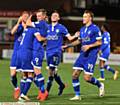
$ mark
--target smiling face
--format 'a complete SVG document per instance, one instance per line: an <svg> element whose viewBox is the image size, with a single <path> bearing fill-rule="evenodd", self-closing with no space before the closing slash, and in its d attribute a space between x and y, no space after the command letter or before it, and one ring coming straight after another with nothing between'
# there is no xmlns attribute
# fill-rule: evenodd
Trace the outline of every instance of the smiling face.
<svg viewBox="0 0 120 105"><path fill-rule="evenodd" d="M29 13L27 12L23 12L22 17L22 21L26 23L27 20L29 16Z"/></svg>
<svg viewBox="0 0 120 105"><path fill-rule="evenodd" d="M89 13L84 13L83 16L83 24L86 24L92 21L92 18Z"/></svg>
<svg viewBox="0 0 120 105"><path fill-rule="evenodd" d="M37 20L40 21L45 19L46 15L45 15L41 12L37 12L36 17L37 15Z"/></svg>
<svg viewBox="0 0 120 105"><path fill-rule="evenodd" d="M54 22L58 22L60 19L60 17L58 13L57 12L53 12L55 13L52 13L51 17L51 21Z"/></svg>
<svg viewBox="0 0 120 105"><path fill-rule="evenodd" d="M45 20L45 19L47 15L47 11L44 9L39 9L36 13L37 19L38 21Z"/></svg>

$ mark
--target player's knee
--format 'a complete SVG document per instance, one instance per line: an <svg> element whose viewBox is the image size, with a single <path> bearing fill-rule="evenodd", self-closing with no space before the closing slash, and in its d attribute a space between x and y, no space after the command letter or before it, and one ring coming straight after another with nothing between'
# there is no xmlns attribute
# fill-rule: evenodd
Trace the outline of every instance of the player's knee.
<svg viewBox="0 0 120 105"><path fill-rule="evenodd" d="M36 69L35 67L34 72L36 75L37 75L41 73L41 70L40 69Z"/></svg>
<svg viewBox="0 0 120 105"><path fill-rule="evenodd" d="M79 77L79 73L75 72L73 72L72 77L73 79L77 79Z"/></svg>
<svg viewBox="0 0 120 105"><path fill-rule="evenodd" d="M84 79L87 83L88 82L91 80L91 76L88 75L84 75Z"/></svg>
<svg viewBox="0 0 120 105"><path fill-rule="evenodd" d="M29 72L28 75L28 77L33 77L33 73L31 72Z"/></svg>
<svg viewBox="0 0 120 105"><path fill-rule="evenodd" d="M49 69L54 70L55 70L55 67L53 66L49 66Z"/></svg>
<svg viewBox="0 0 120 105"><path fill-rule="evenodd" d="M51 76L54 76L54 71L53 70L49 70L49 74L47 75Z"/></svg>
<svg viewBox="0 0 120 105"><path fill-rule="evenodd" d="M22 78L27 78L28 76L27 72L22 72L21 77Z"/></svg>
<svg viewBox="0 0 120 105"><path fill-rule="evenodd" d="M11 70L10 74L12 75L10 76L15 76L16 74L16 70Z"/></svg>
<svg viewBox="0 0 120 105"><path fill-rule="evenodd" d="M105 63L105 61L100 60L99 66L101 67L99 68L103 68Z"/></svg>

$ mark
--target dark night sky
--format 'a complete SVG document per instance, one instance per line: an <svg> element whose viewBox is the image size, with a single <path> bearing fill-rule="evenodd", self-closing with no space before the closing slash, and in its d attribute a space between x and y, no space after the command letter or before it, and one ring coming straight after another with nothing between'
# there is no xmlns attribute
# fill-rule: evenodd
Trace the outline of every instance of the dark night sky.
<svg viewBox="0 0 120 105"><path fill-rule="evenodd" d="M0 9L3 10L22 10L20 9L25 10L31 10L36 9L43 8L43 7L47 9L52 9L53 8L57 9L59 6L60 5L62 4L64 0L3 0L1 1L0 2Z"/></svg>

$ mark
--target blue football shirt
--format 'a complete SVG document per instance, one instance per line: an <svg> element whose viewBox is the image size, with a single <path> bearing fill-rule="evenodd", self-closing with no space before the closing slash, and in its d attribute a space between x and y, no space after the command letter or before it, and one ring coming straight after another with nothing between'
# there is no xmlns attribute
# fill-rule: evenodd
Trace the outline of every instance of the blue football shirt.
<svg viewBox="0 0 120 105"><path fill-rule="evenodd" d="M93 44L94 43L98 40L102 39L100 30L98 26L94 24L92 24L88 26L83 26L80 30L80 35L79 39L81 40L81 44L82 46L87 45ZM90 48L89 50L85 52L81 50L80 53L85 53L85 55L94 54L92 55L97 54L98 50L99 50L99 46L96 47Z"/></svg>
<svg viewBox="0 0 120 105"><path fill-rule="evenodd" d="M104 32L102 36L102 44L100 48L100 49L102 52L106 50L108 51L106 52L110 52L110 33L108 32Z"/></svg>
<svg viewBox="0 0 120 105"><path fill-rule="evenodd" d="M47 36L47 46L46 47L47 53L60 52L62 52L61 47L63 43L63 37L66 36L66 38L69 34L67 28L61 24L58 23L54 26L53 27L51 23L48 27Z"/></svg>

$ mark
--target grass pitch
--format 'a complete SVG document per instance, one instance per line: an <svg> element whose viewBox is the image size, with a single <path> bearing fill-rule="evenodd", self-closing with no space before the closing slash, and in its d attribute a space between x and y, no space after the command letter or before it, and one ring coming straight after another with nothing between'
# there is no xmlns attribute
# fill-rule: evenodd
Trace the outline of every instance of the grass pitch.
<svg viewBox="0 0 120 105"><path fill-rule="evenodd" d="M83 74L81 74L80 78L81 90L81 94L82 100L80 101L69 101L69 97L70 98L74 96L74 93L72 85L72 76L71 78L72 72L72 64L62 64L64 63L60 64L58 72L62 78L63 82L68 84L68 86L64 91L62 96L59 96L57 95L58 91L58 86L54 80L52 88L50 94L47 100L43 102L40 103L40 105L120 105L120 78L116 79L118 80L113 80L113 76L111 72L105 71L105 75L106 79L104 82L105 86L105 96L101 98L98 95L98 88L87 83L83 80ZM0 60L0 102L15 102L17 101L13 99L13 87L10 82L10 74L9 65L10 61L8 60ZM33 83L31 88L28 93L29 98L30 96L31 101L38 102L38 100L36 99L37 93L38 95L38 90L34 84L35 83ZM44 61L42 72L43 70L43 74L45 77L46 82L47 80L47 75L46 64ZM98 71L98 66L96 66L94 76L98 78L100 74L99 69ZM120 66L116 66L112 65L112 67L120 71ZM19 85L20 77L20 73L18 73L18 83Z"/></svg>

